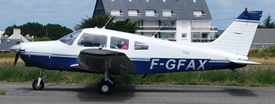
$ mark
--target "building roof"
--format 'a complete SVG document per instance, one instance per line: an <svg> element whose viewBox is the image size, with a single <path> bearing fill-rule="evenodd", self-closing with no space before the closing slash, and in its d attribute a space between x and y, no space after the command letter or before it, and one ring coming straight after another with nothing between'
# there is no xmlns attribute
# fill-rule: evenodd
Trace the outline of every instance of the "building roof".
<svg viewBox="0 0 275 104"><path fill-rule="evenodd" d="M135 19L140 19L145 20L143 19L158 20L174 20L178 19L187 20L193 19L191 20L212 20L212 18L208 8L205 0L147 0L150 1L144 0L132 0L129 2L130 0L97 0L97 2L95 8L94 14L93 16L103 15L106 13L110 13L111 10L116 9L120 9L123 14L124 12L124 16L116 16L116 19L128 19L126 18ZM154 10L158 13L158 16L152 17L145 16L145 10L149 10L147 9ZM172 10L175 15L176 16L168 17L164 17L162 16L163 10L168 10L168 9ZM128 10L132 10L130 9L138 10L141 14L141 16L128 16ZM193 12L197 10L202 10L204 14L207 14L205 16L199 17L195 17L193 13ZM185 12L186 13L181 14L180 10L184 10ZM99 12L101 13L95 12L97 11L104 11L105 13Z"/></svg>
<svg viewBox="0 0 275 104"><path fill-rule="evenodd" d="M19 41L15 39L9 40L9 41L11 42L7 42L8 40L6 40L2 39L1 42L0 47L0 51L9 51L9 48L14 45Z"/></svg>
<svg viewBox="0 0 275 104"><path fill-rule="evenodd" d="M275 43L275 29L257 29L256 33L253 40L253 43Z"/></svg>

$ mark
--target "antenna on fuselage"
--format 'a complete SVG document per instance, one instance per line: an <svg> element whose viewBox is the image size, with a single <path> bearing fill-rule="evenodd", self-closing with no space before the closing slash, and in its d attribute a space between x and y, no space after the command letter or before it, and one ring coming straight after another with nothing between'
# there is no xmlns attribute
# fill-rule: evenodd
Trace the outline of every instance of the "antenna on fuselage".
<svg viewBox="0 0 275 104"><path fill-rule="evenodd" d="M111 17L107 22L102 28L103 29L105 29L106 26L110 21L113 17L113 14Z"/></svg>
<svg viewBox="0 0 275 104"><path fill-rule="evenodd" d="M155 36L161 29L166 23L165 21L164 23L159 29L152 37L154 38Z"/></svg>

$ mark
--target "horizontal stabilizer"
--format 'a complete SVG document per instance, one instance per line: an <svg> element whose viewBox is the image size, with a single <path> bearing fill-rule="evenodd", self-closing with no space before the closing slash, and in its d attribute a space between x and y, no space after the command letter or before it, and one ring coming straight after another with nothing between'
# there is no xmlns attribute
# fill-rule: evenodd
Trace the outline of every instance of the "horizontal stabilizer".
<svg viewBox="0 0 275 104"><path fill-rule="evenodd" d="M249 65L260 65L261 63L249 61L239 60L231 60L229 61L236 64Z"/></svg>

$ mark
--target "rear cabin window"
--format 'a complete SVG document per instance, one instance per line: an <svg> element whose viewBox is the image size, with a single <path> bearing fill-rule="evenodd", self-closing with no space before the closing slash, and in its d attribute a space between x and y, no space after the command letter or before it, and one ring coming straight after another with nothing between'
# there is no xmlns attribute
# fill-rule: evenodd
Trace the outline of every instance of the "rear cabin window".
<svg viewBox="0 0 275 104"><path fill-rule="evenodd" d="M137 42L136 40L134 48L136 50L148 50L149 48L149 46L148 45L141 42Z"/></svg>
<svg viewBox="0 0 275 104"><path fill-rule="evenodd" d="M119 49L128 50L129 46L129 40L127 39L116 37L111 37L111 43L110 48L113 49Z"/></svg>
<svg viewBox="0 0 275 104"><path fill-rule="evenodd" d="M80 39L79 40L78 44L79 46L88 47L106 47L107 40L107 36L101 35L92 34L84 33Z"/></svg>

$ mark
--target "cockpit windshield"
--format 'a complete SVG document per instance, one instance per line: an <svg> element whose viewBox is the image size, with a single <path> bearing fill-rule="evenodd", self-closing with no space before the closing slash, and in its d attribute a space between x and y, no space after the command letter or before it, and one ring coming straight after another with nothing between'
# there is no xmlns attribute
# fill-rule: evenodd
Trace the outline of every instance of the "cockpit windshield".
<svg viewBox="0 0 275 104"><path fill-rule="evenodd" d="M78 37L82 30L77 30L79 31L76 31L65 36L59 39L59 41L60 41L66 44L71 45L73 44L74 40Z"/></svg>

